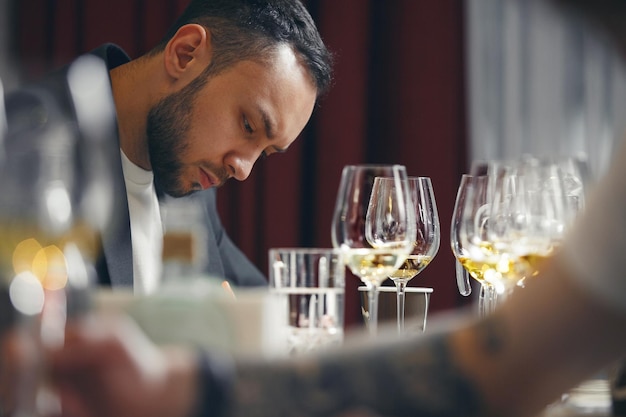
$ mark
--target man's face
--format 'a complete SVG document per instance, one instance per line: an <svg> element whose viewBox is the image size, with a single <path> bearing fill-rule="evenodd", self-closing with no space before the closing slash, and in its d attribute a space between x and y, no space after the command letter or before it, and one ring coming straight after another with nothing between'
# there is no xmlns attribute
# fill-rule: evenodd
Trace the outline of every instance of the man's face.
<svg viewBox="0 0 626 417"><path fill-rule="evenodd" d="M214 76L210 77L205 85L199 89L197 80L164 98L150 110L147 122L147 136L151 164L158 187L168 194L177 197L222 184L231 176L241 181L247 178L255 162L263 152L267 155L285 151L303 129L311 115L316 98L316 89L305 69L297 60L292 50L286 46L279 48L271 64L262 64L251 61L242 61Z"/></svg>

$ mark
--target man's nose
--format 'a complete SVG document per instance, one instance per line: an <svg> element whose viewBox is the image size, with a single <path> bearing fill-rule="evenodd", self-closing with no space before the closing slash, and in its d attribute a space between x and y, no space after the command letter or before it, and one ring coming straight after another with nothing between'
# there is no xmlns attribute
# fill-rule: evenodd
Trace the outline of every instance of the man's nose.
<svg viewBox="0 0 626 417"><path fill-rule="evenodd" d="M246 158L238 156L230 156L226 162L229 171L232 177L239 181L243 181L248 178L253 168L255 159L250 158Z"/></svg>

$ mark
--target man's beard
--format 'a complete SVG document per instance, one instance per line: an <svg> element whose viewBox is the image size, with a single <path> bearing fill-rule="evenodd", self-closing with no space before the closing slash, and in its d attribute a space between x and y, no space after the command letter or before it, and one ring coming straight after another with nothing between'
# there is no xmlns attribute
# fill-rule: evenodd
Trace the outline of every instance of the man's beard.
<svg viewBox="0 0 626 417"><path fill-rule="evenodd" d="M165 193L174 197L182 197L198 190L193 189L186 189L181 181L183 166L180 158L186 149L185 137L189 129L191 114L196 93L201 87L194 81L180 91L167 96L150 109L147 118L146 134L150 161L154 176L155 185L158 194Z"/></svg>

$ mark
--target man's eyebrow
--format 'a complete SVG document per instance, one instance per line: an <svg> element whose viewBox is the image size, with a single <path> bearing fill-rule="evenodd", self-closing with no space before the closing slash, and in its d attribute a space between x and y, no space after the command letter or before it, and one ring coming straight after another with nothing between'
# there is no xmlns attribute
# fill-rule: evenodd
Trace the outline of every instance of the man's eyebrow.
<svg viewBox="0 0 626 417"><path fill-rule="evenodd" d="M275 137L275 131L274 124L268 114L264 109L260 108L258 108L258 110L261 116L263 122L266 135L269 139L274 139Z"/></svg>

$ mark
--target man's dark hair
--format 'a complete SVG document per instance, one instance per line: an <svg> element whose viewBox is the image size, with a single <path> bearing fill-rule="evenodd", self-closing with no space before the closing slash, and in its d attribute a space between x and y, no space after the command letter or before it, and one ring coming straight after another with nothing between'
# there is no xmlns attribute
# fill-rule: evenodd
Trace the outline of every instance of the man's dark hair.
<svg viewBox="0 0 626 417"><path fill-rule="evenodd" d="M303 61L317 88L318 95L324 92L330 85L332 73L332 57L322 40L314 22L305 6L298 0L192 0L187 7L162 40L150 53L154 54L164 50L167 43L183 25L194 23L202 25L210 31L213 50L213 59L204 75L214 75L238 62L245 60L266 60L272 58L270 53L280 44L289 44Z"/></svg>

